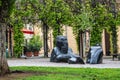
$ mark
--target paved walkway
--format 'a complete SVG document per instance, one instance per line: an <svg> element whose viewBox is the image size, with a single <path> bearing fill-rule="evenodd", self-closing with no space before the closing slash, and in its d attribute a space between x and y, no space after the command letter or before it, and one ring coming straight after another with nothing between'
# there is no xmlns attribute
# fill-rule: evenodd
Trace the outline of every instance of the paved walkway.
<svg viewBox="0 0 120 80"><path fill-rule="evenodd" d="M92 68L120 68L120 61L116 60L113 61L112 59L103 59L103 63L101 64L75 64L61 63L56 63L48 61L51 59L49 58L31 58L33 59L30 58L28 59L8 59L8 65L11 66L35 66L50 67L68 67L79 68L83 67L81 68L89 68L87 67Z"/></svg>

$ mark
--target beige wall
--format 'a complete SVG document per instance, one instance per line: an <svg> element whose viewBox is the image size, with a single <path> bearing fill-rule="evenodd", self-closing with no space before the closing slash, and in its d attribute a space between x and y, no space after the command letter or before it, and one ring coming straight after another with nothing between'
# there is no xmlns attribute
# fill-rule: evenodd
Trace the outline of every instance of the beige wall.
<svg viewBox="0 0 120 80"><path fill-rule="evenodd" d="M73 50L74 53L78 53L76 40L75 39L75 35L74 37L72 27L67 26L63 26L64 31L63 35L66 36L67 36L68 42L69 47Z"/></svg>
<svg viewBox="0 0 120 80"><path fill-rule="evenodd" d="M118 53L120 53L120 27L118 27L117 37L118 35L117 41L118 49Z"/></svg>
<svg viewBox="0 0 120 80"><path fill-rule="evenodd" d="M77 46L77 44L75 38L73 34L72 27L64 26L63 27L64 31L63 35L66 36L67 36L68 40L68 44L71 49L72 47L72 49L74 53L78 53ZM52 30L49 30L48 39L48 45L50 52L50 54L53 48L53 41ZM42 25L40 24L36 24L34 27L34 31L35 35L40 35L40 36L43 41L43 36L42 31L40 26ZM43 54L43 49L42 52Z"/></svg>
<svg viewBox="0 0 120 80"><path fill-rule="evenodd" d="M118 53L120 53L120 27L118 27L117 34L117 45ZM106 51L105 46L105 31L103 29L102 38L102 45L104 56L106 52L105 49Z"/></svg>
<svg viewBox="0 0 120 80"><path fill-rule="evenodd" d="M102 45L103 53L105 56L106 52L105 41L105 30L103 30L102 35Z"/></svg>
<svg viewBox="0 0 120 80"><path fill-rule="evenodd" d="M120 0L116 0L116 3L120 3Z"/></svg>
<svg viewBox="0 0 120 80"><path fill-rule="evenodd" d="M118 52L119 54L120 52L120 27L119 25L117 32L117 38L118 36L117 40ZM116 5L118 10L120 10L120 0L116 0Z"/></svg>
<svg viewBox="0 0 120 80"><path fill-rule="evenodd" d="M63 35L66 36L67 36L68 40L69 47L72 48L72 49L74 53L78 53L77 46L77 44L75 38L73 34L72 27L67 27L69 26L65 27L67 26L63 26L64 31ZM53 48L53 40L52 31L53 30L49 31L48 38L48 44L50 51L51 52ZM43 41L43 36L41 28L39 26L41 25L35 25L38 26L34 28L35 35L40 35L40 36ZM118 31L117 35L118 33L118 43L117 41L118 47L118 51L120 54L120 27L119 27ZM102 37L102 41L103 51L105 55L105 48L104 45L105 47L104 43L105 45L104 37L104 29L103 32ZM39 28L38 29L38 27L39 27ZM42 50L42 52L43 52L43 51Z"/></svg>

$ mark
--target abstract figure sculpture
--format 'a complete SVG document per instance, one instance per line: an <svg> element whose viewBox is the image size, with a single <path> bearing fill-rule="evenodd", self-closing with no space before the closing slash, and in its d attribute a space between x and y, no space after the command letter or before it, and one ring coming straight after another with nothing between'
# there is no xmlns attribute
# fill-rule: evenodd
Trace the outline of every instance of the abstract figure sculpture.
<svg viewBox="0 0 120 80"><path fill-rule="evenodd" d="M103 52L101 46L92 46L89 51L87 57L87 59L86 63L95 64L103 63L102 62Z"/></svg>
<svg viewBox="0 0 120 80"><path fill-rule="evenodd" d="M50 61L53 62L68 62L69 64L73 63L77 63L84 64L84 62L81 57L77 56L78 55L73 54L72 49L68 47L68 44L67 37L63 36L57 36L56 41L56 47L54 47L54 49L52 51Z"/></svg>

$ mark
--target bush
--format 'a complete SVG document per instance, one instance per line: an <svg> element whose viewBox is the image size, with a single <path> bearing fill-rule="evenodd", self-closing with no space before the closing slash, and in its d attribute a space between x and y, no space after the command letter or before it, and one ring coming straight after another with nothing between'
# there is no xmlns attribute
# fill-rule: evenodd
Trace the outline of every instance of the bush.
<svg viewBox="0 0 120 80"><path fill-rule="evenodd" d="M31 40L30 40L29 44L31 48L31 49L33 52L38 51L40 50L42 46L42 42L40 38L40 36L36 35L35 34Z"/></svg>

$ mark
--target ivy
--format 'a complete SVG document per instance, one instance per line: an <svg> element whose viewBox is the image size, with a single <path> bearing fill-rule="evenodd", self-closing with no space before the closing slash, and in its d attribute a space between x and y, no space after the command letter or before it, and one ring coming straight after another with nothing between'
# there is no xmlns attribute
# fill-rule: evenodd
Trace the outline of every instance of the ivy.
<svg viewBox="0 0 120 80"><path fill-rule="evenodd" d="M79 47L80 41L79 38L80 40L79 36L81 31L84 32L86 30L91 30L93 25L94 25L93 20L94 22L94 17L92 15L92 10L90 6L90 1L89 0L84 3L77 2L73 2L75 7L74 6L73 13L74 17L73 21L74 19L73 26L73 32L76 38L78 49Z"/></svg>
<svg viewBox="0 0 120 80"><path fill-rule="evenodd" d="M1 4L1 0L0 1L0 7L2 3Z"/></svg>
<svg viewBox="0 0 120 80"><path fill-rule="evenodd" d="M32 22L34 24L36 20L34 20L34 17L37 15L33 12L35 12L35 8L33 6L34 3L36 3L36 0L18 0L20 1L16 1L16 5L12 6L14 7L11 14L10 22L13 27L13 29L14 37L13 35L14 41L14 56L16 57L20 57L22 53L24 42L24 36L22 31L21 31L23 28L25 23L26 24L30 22Z"/></svg>
<svg viewBox="0 0 120 80"><path fill-rule="evenodd" d="M96 24L93 26L93 28L91 32L91 45L94 45L98 43L99 44L101 44L101 38L102 30L104 29L111 28L111 25L114 24L115 19L114 19L112 14L110 13L106 7L106 5L101 5L103 4L98 3L94 9L93 7L93 14L95 19L94 23Z"/></svg>
<svg viewBox="0 0 120 80"><path fill-rule="evenodd" d="M63 30L61 29L62 27L62 25L69 25L71 23L71 19L72 15L69 7L68 4L65 3L64 0L59 0L51 1L53 0L49 1L51 0L45 0L43 5L42 3L40 6L40 10L41 10L39 14L40 20L41 20L45 23L50 27L53 29L53 37L55 41L57 35L62 35L63 31L62 33Z"/></svg>
<svg viewBox="0 0 120 80"><path fill-rule="evenodd" d="M93 46L97 44L101 44L101 37L102 29L99 29L95 27L93 27L91 33L90 32L91 36L90 39L91 37L90 42L91 46Z"/></svg>
<svg viewBox="0 0 120 80"><path fill-rule="evenodd" d="M116 19L116 25L119 26L120 24L120 11L118 11Z"/></svg>
<svg viewBox="0 0 120 80"><path fill-rule="evenodd" d="M94 8L91 7L91 0L88 0L84 2L86 3L82 3L78 1L70 1L70 3L68 4L63 0L45 0L41 2L42 1L36 0L20 0L21 2L18 1L19 4L20 2L19 10L14 10L11 16L12 18L12 24L14 27L14 33L16 33L15 37L14 35L15 42L15 46L16 48L19 44L19 47L17 51L17 47L15 50L16 55L18 53L16 52L21 49L20 43L21 44L22 44L23 34L21 33L19 33L23 26L23 24L31 22L34 24L36 21L40 20L46 24L48 26L53 29L53 33L54 39L55 40L57 35L62 35L63 31L62 29L61 29L63 25L69 25L73 26L73 30L74 34L76 37L76 39L79 39L78 37L79 35L79 31L83 31L87 29L91 30L91 45L102 42L101 41L101 35L102 29L106 28L110 28L110 24L111 26L114 22L115 24L112 14L110 14L106 8L106 5L96 4L96 7ZM18 38L19 35L20 37L19 36L20 40L18 43L16 43ZM13 23L17 21L17 25L16 23ZM117 20L119 19L118 17ZM119 23L118 21L117 23ZM80 40L76 40L78 41ZM36 20L37 19L39 20ZM19 53L18 54L19 56Z"/></svg>
<svg viewBox="0 0 120 80"><path fill-rule="evenodd" d="M77 40L78 42L77 41L79 47L79 30L80 31L82 30L83 31L87 29L88 30L90 30L90 35L91 33L90 40L91 45L96 45L97 43L101 44L101 34L103 29L108 29L108 30L111 35L116 35L112 33L111 26L117 22L118 25L119 23L119 17L118 17L117 16L117 21L115 21L115 18L114 18L112 13L109 12L107 8L108 6L109 5L104 5L98 2L94 7L92 6L91 5L92 1L91 3L91 0L87 0L87 1L80 3L82 2L77 1L73 1L73 4L70 5L72 10L73 16L74 14L73 31L76 38L76 42ZM111 36L111 41L113 41L113 39ZM114 43L110 44L113 45L113 44ZM118 15L119 16L119 13Z"/></svg>
<svg viewBox="0 0 120 80"><path fill-rule="evenodd" d="M21 30L23 28L23 24L18 21L19 22L15 23L13 28L14 32L13 31L14 35L14 56L16 57L20 57L23 49L23 46L22 46L24 42L24 38L23 33ZM18 23L19 23L19 24L18 25Z"/></svg>

